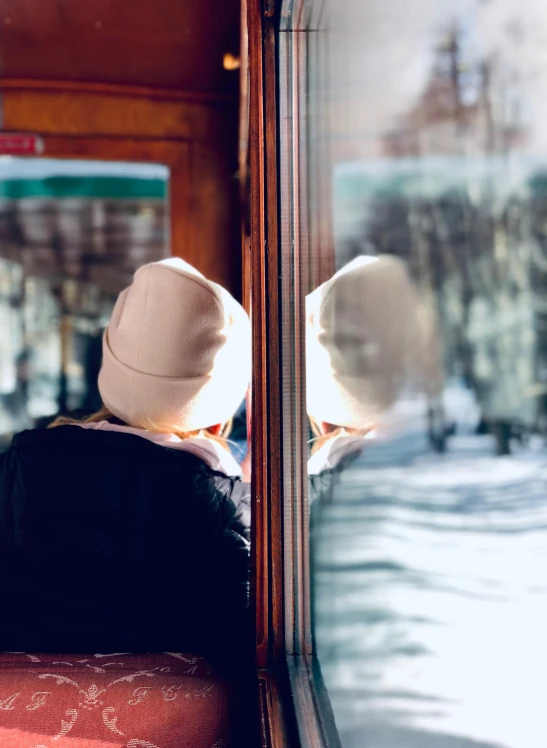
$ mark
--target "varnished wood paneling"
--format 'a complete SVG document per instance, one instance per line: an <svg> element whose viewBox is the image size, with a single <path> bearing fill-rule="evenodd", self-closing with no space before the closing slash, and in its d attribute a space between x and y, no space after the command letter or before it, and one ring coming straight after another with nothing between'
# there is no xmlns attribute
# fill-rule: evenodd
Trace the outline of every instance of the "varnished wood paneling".
<svg viewBox="0 0 547 748"><path fill-rule="evenodd" d="M250 311L250 265L251 255L249 216L250 207L249 202L250 175L249 168L249 89L250 74L249 67L248 42L247 0L241 0L241 56L240 79L239 128L239 166L238 170L240 195L242 242L242 300L246 310Z"/></svg>
<svg viewBox="0 0 547 748"><path fill-rule="evenodd" d="M194 101L158 100L129 92L124 95L92 91L84 87L74 91L3 87L0 78L0 91L2 95L2 128L11 131L29 131L73 135L118 135L130 137L182 138L191 140L216 141L219 147L224 146L234 148L234 160L236 164L237 141L233 141L237 120L237 103L211 103Z"/></svg>
<svg viewBox="0 0 547 748"><path fill-rule="evenodd" d="M0 47L3 76L10 77L119 83L214 93L237 93L238 77L223 69L223 56L226 51L237 54L239 33L239 0L153 0L95 0L91 2L68 0L0 0Z"/></svg>
<svg viewBox="0 0 547 748"><path fill-rule="evenodd" d="M257 646L257 660L259 667L270 667L282 657L284 648L283 635L282 471L281 398L281 378L279 354L280 325L279 292L280 261L278 241L277 188L277 149L275 20L263 18L260 0L248 0L250 95L249 147L250 161L250 193L251 303L253 327L253 349L254 353L252 414L253 418L253 533L254 597L256 608Z"/></svg>
<svg viewBox="0 0 547 748"><path fill-rule="evenodd" d="M180 246L189 246L189 251L195 265L209 278L227 287L236 297L241 298L242 272L242 263L240 221L240 210L237 177L237 156L235 144L231 152L210 143L204 144L193 140L191 150L191 178L186 187L190 195L190 212L188 222L191 231L190 236L180 236Z"/></svg>
<svg viewBox="0 0 547 748"><path fill-rule="evenodd" d="M264 668L269 665L269 623L270 613L269 590L269 558L270 542L269 538L267 460L268 455L267 390L268 386L265 343L266 339L266 294L264 266L266 251L265 195L264 138L264 115L261 4L259 0L247 0L248 14L250 89L248 142L250 167L249 198L250 289L252 320L253 354L252 401L252 559L251 591L255 609L256 631L256 658L258 666Z"/></svg>
<svg viewBox="0 0 547 748"><path fill-rule="evenodd" d="M291 710L287 709L287 704L290 700L288 689L288 678L284 677L282 681L271 672L266 670L258 670L258 679L259 712L260 726L260 738L262 748L287 748L298 745L296 741L294 720Z"/></svg>
<svg viewBox="0 0 547 748"><path fill-rule="evenodd" d="M12 78L0 77L0 89L4 90L64 92L80 93L84 91L91 94L100 94L119 97L144 98L155 100L162 100L217 103L234 103L235 99L233 95L225 94L196 92L192 91L145 86L106 83L84 82L68 80L50 80L23 78Z"/></svg>
<svg viewBox="0 0 547 748"><path fill-rule="evenodd" d="M184 161L184 169L188 169L188 150L189 146L187 142L167 141L156 139L145 139L94 137L86 137L74 138L63 136L45 134L44 139L44 156L51 158L73 158L164 163L172 168Z"/></svg>
<svg viewBox="0 0 547 748"><path fill-rule="evenodd" d="M281 330L280 283L282 264L279 242L278 187L277 94L277 63L276 20L273 16L264 22L263 35L264 44L265 140L266 191L267 242L266 246L268 313L267 323L268 359L268 400L269 514L270 546L269 559L270 565L269 590L271 611L270 620L270 656L273 663L279 661L285 655L284 624L283 543L283 471L282 402L282 377L280 351Z"/></svg>

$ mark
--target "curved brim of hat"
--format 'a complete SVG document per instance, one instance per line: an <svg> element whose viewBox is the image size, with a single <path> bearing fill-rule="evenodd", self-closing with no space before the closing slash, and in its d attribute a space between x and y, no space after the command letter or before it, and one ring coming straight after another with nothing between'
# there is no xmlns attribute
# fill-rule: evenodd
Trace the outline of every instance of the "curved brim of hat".
<svg viewBox="0 0 547 748"><path fill-rule="evenodd" d="M328 369L317 376L308 376L307 393L307 413L317 421L350 428L361 429L367 428L379 418L396 400L397 396L395 388L388 382L369 382L359 377L336 377Z"/></svg>
<svg viewBox="0 0 547 748"><path fill-rule="evenodd" d="M244 398L250 378L250 362L236 358L231 367L220 366L208 376L186 379L156 376L137 371L118 361L108 345L108 330L103 337L103 361L98 383L104 405L117 417L129 424L148 429L193 431L229 421Z"/></svg>

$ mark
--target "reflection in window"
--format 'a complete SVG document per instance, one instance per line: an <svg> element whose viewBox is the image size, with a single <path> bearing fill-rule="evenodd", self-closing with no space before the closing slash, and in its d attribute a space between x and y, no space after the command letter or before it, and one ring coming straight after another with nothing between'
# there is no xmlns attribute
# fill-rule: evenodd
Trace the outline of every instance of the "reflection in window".
<svg viewBox="0 0 547 748"><path fill-rule="evenodd" d="M349 274L362 257L387 257L401 262L415 290L415 313L396 278L334 293L331 279L308 297L308 407L315 431L310 459L311 557L315 646L344 748L434 748L540 748L547 738L543 702L547 687L547 536L547 145L544 111L547 89L547 5L513 0L466 0L462 2L353 0L344 4L328 1L320 36L329 73L308 90L310 109L326 112L316 127L330 146L336 271ZM325 373L344 385L346 412L338 417L320 408L327 403ZM418 350L418 363L439 367L438 391L409 364ZM313 223L325 221L310 207ZM322 350L313 358L310 345Z"/></svg>
<svg viewBox="0 0 547 748"><path fill-rule="evenodd" d="M101 406L96 383L101 361L101 338L117 294L129 283L134 272L141 264L160 259L168 254L167 191L168 169L161 166L111 163L0 158L0 449L6 447L14 432L49 421L55 414L68 412L91 413Z"/></svg>

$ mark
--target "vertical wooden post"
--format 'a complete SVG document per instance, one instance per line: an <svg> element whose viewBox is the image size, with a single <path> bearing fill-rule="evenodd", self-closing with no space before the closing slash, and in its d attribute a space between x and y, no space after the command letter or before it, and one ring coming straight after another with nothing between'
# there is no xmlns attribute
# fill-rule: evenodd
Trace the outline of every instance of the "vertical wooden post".
<svg viewBox="0 0 547 748"><path fill-rule="evenodd" d="M253 478L253 549L254 585L253 596L256 610L257 664L259 668L271 667L283 657L282 500L281 376L278 344L280 327L279 292L279 264L277 196L277 161L276 50L275 19L265 16L261 0L248 0L249 70L250 117L249 122L250 187L249 196L250 218L250 286L252 301L253 340L254 362L252 388L253 452L252 456Z"/></svg>

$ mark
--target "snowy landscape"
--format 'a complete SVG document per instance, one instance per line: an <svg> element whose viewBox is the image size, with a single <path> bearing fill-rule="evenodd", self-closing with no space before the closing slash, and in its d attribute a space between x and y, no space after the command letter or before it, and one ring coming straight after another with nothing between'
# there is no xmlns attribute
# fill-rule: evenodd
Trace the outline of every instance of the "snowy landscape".
<svg viewBox="0 0 547 748"><path fill-rule="evenodd" d="M315 626L320 662L344 748L544 748L547 744L547 452L541 438L532 439L526 448L515 447L511 457L496 457L492 437L469 434L453 437L444 456L425 451L423 439L416 438L414 456L399 454L395 445L387 462L385 448L377 461L373 444L343 476L334 503L323 506L318 534L315 578Z"/></svg>

